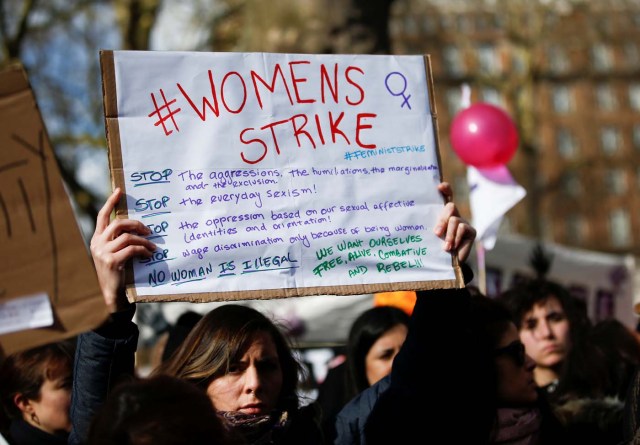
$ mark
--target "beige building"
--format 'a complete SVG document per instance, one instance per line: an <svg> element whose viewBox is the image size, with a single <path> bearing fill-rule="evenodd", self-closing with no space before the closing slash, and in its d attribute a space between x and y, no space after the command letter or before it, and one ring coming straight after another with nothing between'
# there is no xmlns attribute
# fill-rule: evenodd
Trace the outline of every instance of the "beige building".
<svg viewBox="0 0 640 445"><path fill-rule="evenodd" d="M507 166L517 182L526 188L528 196L507 214L502 230L565 245L606 252L640 254L640 71L640 1L547 1L521 0L463 1L395 0L390 25L393 52L397 54L431 54L445 179L453 183L458 203L467 203L466 168L450 147L448 133L451 120L460 109L462 84L471 86L472 102L489 102L505 108L518 124L521 146Z"/></svg>

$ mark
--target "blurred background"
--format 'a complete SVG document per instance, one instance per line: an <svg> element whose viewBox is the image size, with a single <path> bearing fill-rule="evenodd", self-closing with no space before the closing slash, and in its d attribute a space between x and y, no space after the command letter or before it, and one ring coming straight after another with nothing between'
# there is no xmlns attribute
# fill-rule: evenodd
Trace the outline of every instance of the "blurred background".
<svg viewBox="0 0 640 445"><path fill-rule="evenodd" d="M508 167L516 181L526 189L527 195L506 214L500 228L500 240L513 236L526 244L516 244L510 250L524 252L523 264L532 245L544 245L573 252L587 252L606 263L610 292L617 292L623 284L635 302L636 260L640 251L640 0L164 0L0 0L0 68L19 61L27 70L87 242L90 238L96 214L110 190L98 55L101 49L326 53L427 54L431 55L444 179L452 183L462 214L469 215L467 167L454 153L449 142L449 125L463 105L463 87L469 87L471 102L488 102L506 109L517 126L520 144ZM145 316L153 332L162 332L163 326L176 320L149 305ZM344 336L353 315L345 315L337 332ZM358 312L371 302L354 298ZM290 318L293 325L302 317L293 311ZM497 244L509 264L509 252ZM631 317L631 303L622 309Z"/></svg>

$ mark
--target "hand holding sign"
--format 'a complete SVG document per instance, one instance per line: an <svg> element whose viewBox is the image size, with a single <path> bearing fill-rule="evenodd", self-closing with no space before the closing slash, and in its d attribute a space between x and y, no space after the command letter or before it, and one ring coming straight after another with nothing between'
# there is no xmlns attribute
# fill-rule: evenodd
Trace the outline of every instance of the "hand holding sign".
<svg viewBox="0 0 640 445"><path fill-rule="evenodd" d="M117 188L110 196L98 214L95 231L91 241L90 247L103 297L111 313L117 311L121 305L126 304L122 297L124 296L124 266L127 261L135 257L147 258L151 256L156 247L152 242L138 234L147 235L151 233L150 229L140 221L125 219L116 219L110 222L110 216L121 196L121 190Z"/></svg>

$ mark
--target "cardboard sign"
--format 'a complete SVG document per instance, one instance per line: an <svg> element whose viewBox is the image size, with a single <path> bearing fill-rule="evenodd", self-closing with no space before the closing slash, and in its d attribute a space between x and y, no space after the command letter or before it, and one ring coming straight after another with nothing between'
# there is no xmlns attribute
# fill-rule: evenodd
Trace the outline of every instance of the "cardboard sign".
<svg viewBox="0 0 640 445"><path fill-rule="evenodd" d="M101 53L105 112L112 182L127 194L117 215L141 220L151 229L158 248L152 259L134 260L128 270L127 291L131 301L213 301L327 294L344 295L384 291L458 287L462 285L461 273L432 230L444 203L437 189L441 176L429 56L309 55L296 54L105 51Z"/></svg>
<svg viewBox="0 0 640 445"><path fill-rule="evenodd" d="M94 268L76 221L75 216L61 179L60 172L32 91L22 66L14 66L0 73L0 184L0 261L3 266L0 272L0 320L4 327L0 336L0 352L6 354L70 337L93 328L106 319L108 313L100 292Z"/></svg>

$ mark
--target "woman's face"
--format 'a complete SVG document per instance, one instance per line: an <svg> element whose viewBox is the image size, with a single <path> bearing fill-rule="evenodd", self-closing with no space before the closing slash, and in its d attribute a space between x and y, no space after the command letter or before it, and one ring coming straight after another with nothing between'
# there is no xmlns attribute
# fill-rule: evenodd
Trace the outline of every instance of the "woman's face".
<svg viewBox="0 0 640 445"><path fill-rule="evenodd" d="M536 305L524 315L520 331L520 337L526 348L527 353L536 362L537 366L545 368L552 368L562 363L571 347L569 334L570 328L570 323L558 299L551 295L545 302Z"/></svg>
<svg viewBox="0 0 640 445"><path fill-rule="evenodd" d="M524 346L521 342L515 324L511 323L497 346L495 359L497 375L497 397L500 404L509 407L533 404L538 399L537 386L534 379L533 371L536 365L534 361L524 351Z"/></svg>
<svg viewBox="0 0 640 445"><path fill-rule="evenodd" d="M51 434L71 431L71 424L69 416L69 412L71 400L71 376L58 378L54 380L46 379L40 389L40 396L38 400L30 400L29 402L36 416L32 418L31 413L24 413L25 420L34 426Z"/></svg>
<svg viewBox="0 0 640 445"><path fill-rule="evenodd" d="M261 332L256 334L248 348L237 362L231 364L230 372L211 381L207 388L207 394L218 411L237 411L247 414L264 415L276 408L283 382L283 374L276 346L270 334L266 332Z"/></svg>
<svg viewBox="0 0 640 445"><path fill-rule="evenodd" d="M407 335L408 328L403 324L398 324L385 332L379 337L369 350L365 358L365 364L366 376L370 386L372 385L390 373L393 361L400 349Z"/></svg>

